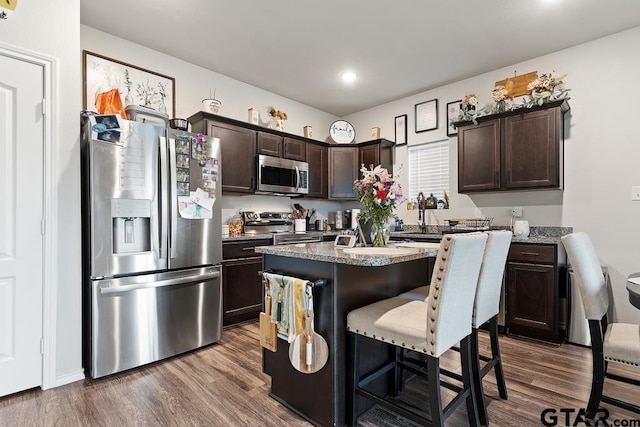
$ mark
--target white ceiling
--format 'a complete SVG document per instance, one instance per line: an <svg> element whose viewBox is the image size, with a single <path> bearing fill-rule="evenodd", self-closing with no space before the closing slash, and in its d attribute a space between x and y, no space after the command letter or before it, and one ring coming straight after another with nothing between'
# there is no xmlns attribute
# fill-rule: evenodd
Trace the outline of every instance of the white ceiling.
<svg viewBox="0 0 640 427"><path fill-rule="evenodd" d="M113 0L107 1L81 0L81 23L338 116L343 116L430 89L539 56L640 25L640 0L327 0L315 2L301 0L245 1L215 0ZM348 68L357 72L360 79L349 87L340 82L339 74ZM638 46L629 46L629 54L637 54Z"/></svg>

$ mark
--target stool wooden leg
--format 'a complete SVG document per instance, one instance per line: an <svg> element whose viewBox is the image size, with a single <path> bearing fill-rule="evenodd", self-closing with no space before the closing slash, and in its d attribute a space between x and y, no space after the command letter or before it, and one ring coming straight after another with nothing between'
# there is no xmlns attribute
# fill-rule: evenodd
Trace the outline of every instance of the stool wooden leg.
<svg viewBox="0 0 640 427"><path fill-rule="evenodd" d="M358 413L357 398L356 387L358 386L359 380L358 370L359 368L359 343L358 334L350 333L351 337L350 337L352 352L351 363L350 363L352 371L352 380L353 382L351 392L351 401L352 405L351 420L350 426L357 426Z"/></svg>
<svg viewBox="0 0 640 427"><path fill-rule="evenodd" d="M394 375L393 392L393 397L397 396L399 392L403 389L403 370L399 363L403 357L403 352L402 348L398 347L393 347L395 354L394 353L395 361Z"/></svg>
<svg viewBox="0 0 640 427"><path fill-rule="evenodd" d="M490 319L489 323L492 358L496 360L494 368L498 390L501 399L506 400L508 399L507 390L503 371L498 339L498 330L497 315Z"/></svg>
<svg viewBox="0 0 640 427"><path fill-rule="evenodd" d="M427 364L428 386L429 400L432 424L434 426L444 426L444 420L442 406L442 400L440 386L440 374L439 359L431 356L427 356Z"/></svg>
<svg viewBox="0 0 640 427"><path fill-rule="evenodd" d="M463 382L463 387L469 391L466 401L468 417L470 426L487 425L487 423L480 424L477 398L482 399L482 393L476 398L476 387L472 370L473 365L478 363L478 358L472 358L473 353L472 348L472 335L469 335L460 342L460 351ZM429 377L429 381L431 381L431 377Z"/></svg>
<svg viewBox="0 0 640 427"><path fill-rule="evenodd" d="M592 382L590 396L587 406L585 415L587 419L593 420L596 416L602 395L605 374L607 366L603 354L603 335L599 320L589 320L590 333L592 344L592 353L593 365Z"/></svg>
<svg viewBox="0 0 640 427"><path fill-rule="evenodd" d="M473 328L470 338L471 362L471 374L472 376L479 423L484 426L488 425L488 417L483 389L482 378L480 371L480 363L478 343L478 333L476 328Z"/></svg>

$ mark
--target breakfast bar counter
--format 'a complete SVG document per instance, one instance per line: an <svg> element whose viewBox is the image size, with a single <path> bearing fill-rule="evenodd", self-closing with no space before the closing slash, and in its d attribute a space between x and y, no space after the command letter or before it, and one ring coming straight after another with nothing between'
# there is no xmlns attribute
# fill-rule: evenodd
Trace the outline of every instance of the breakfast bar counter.
<svg viewBox="0 0 640 427"><path fill-rule="evenodd" d="M289 343L279 338L276 353L263 348L263 371L272 377L271 396L316 425L331 426L343 426L351 407L349 392L351 381L348 374L348 343L346 325L347 314L352 310L429 283L431 262L437 254L437 248L396 248L391 244L388 250L373 248L364 249L365 254L353 254L349 249L335 248L332 242L257 247L256 252L263 254L263 270L313 281L325 279L326 285L313 290L315 331L326 340L329 348L329 359L325 366L314 374L301 373L293 367L289 360ZM369 351L362 352L372 360L362 366L374 364L387 355L378 342L372 342Z"/></svg>

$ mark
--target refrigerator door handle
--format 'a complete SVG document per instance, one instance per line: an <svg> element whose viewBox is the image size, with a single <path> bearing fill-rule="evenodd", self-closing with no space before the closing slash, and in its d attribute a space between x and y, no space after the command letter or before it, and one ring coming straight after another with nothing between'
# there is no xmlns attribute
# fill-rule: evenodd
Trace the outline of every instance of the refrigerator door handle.
<svg viewBox="0 0 640 427"><path fill-rule="evenodd" d="M170 186L170 192L169 196L170 200L170 231L169 238L170 256L167 258L177 258L177 244L176 240L177 232L177 213L178 208L177 203L177 185L176 181L177 177L176 152L176 140L170 137L168 146L169 150ZM169 261L169 267L171 267L171 263Z"/></svg>
<svg viewBox="0 0 640 427"><path fill-rule="evenodd" d="M160 200L160 219L159 223L160 231L160 258L165 260L168 258L167 247L168 235L167 237L168 211L168 202L169 194L167 190L169 176L167 162L167 140L164 136L160 136L160 190L159 194Z"/></svg>
<svg viewBox="0 0 640 427"><path fill-rule="evenodd" d="M100 294L109 294L127 292L143 289L152 288L156 288L182 284L196 282L202 282L218 278L222 275L218 271L207 274L199 274L182 277L156 281L131 284L118 286L100 285Z"/></svg>

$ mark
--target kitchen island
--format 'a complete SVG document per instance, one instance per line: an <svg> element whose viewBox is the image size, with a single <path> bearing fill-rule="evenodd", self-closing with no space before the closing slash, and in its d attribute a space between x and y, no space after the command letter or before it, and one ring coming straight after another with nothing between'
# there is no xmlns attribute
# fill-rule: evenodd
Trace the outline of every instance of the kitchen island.
<svg viewBox="0 0 640 427"><path fill-rule="evenodd" d="M276 353L263 349L263 371L271 376L272 382L270 395L303 417L317 425L330 426L343 426L351 408L350 395L351 379L348 374L349 352L346 325L347 314L354 309L393 296L410 289L427 284L430 278L428 258L437 256L437 249L404 248L397 254L366 255L345 253L344 249L336 248L332 242L258 247L255 251L263 254L263 270L301 278L312 281L326 279L326 286L314 288L315 331L327 341L329 348L329 358L327 364L315 374L304 374L296 370L289 361L289 346L286 341L279 339ZM367 369L388 355L380 342L372 342L363 347L366 362L361 364ZM386 383L379 385L384 388Z"/></svg>

